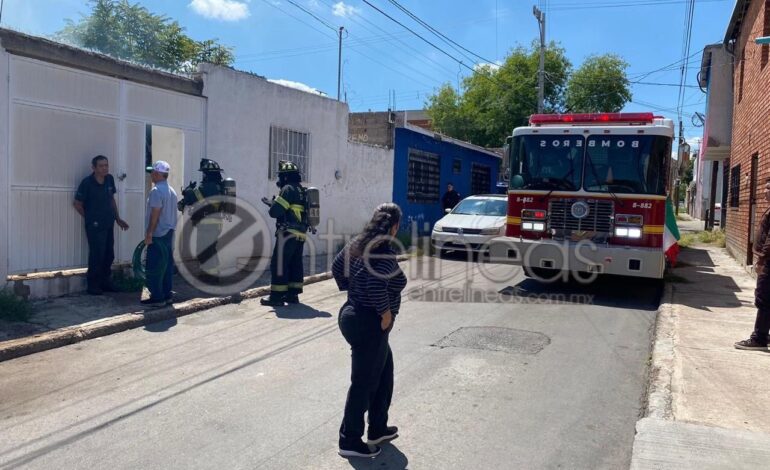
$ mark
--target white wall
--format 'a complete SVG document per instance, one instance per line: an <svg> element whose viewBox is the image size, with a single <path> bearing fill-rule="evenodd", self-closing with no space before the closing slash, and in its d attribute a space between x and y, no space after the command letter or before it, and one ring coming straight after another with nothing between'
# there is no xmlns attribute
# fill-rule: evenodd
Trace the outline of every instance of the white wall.
<svg viewBox="0 0 770 470"><path fill-rule="evenodd" d="M8 272L8 255L9 251L8 238L9 214L10 184L8 176L9 150L8 118L9 108L8 80L4 80L8 75L8 69L10 57L4 50L0 49L0 85L0 218L3 222L0 226L0 287L4 285Z"/></svg>
<svg viewBox="0 0 770 470"><path fill-rule="evenodd" d="M177 191L179 197L181 198L180 188L184 186L185 168L186 167L184 145L184 130L158 126L152 126L152 155L153 161L163 160L170 164L172 170L168 179L168 184Z"/></svg>
<svg viewBox="0 0 770 470"><path fill-rule="evenodd" d="M338 101L275 84L253 75L207 64L200 67L204 85L203 95L208 99L206 155L218 161L225 171L225 176L236 179L239 199L255 207L273 229L275 224L267 215L267 207L260 202L261 197L277 194L278 188L268 174L270 125L311 133L311 139L309 180L306 185L320 188L322 221L318 235L324 235L332 225L335 233L350 234L359 231L377 204L392 197L393 153L382 149L357 145L348 146L348 106ZM318 253L326 252L326 243L317 235L310 238L316 243ZM232 266L235 261L223 253L220 258L224 267ZM239 246L236 252L246 253L250 247ZM334 177L337 170L341 176L339 180Z"/></svg>
<svg viewBox="0 0 770 470"><path fill-rule="evenodd" d="M150 124L181 129L185 133L185 159L198 161L202 147L205 105L204 98L172 92L27 58L10 56L9 107L10 123L2 126L4 117L0 117L0 133L9 128L8 144L10 164L0 177L0 187L6 174L10 174L10 203L8 233L10 250L7 263L0 261L10 274L84 267L87 263L87 245L81 217L72 208L74 193L79 182L91 172L90 161L93 156L104 153L110 160L111 173L115 176L121 215L131 226L130 232L116 232L116 262L129 262L135 246L143 237L145 189L145 125Z"/></svg>

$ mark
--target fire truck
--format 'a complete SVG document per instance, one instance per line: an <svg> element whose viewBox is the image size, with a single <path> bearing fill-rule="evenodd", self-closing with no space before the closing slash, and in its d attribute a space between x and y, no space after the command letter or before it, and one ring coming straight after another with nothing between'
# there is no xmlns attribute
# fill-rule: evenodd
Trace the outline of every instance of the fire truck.
<svg viewBox="0 0 770 470"><path fill-rule="evenodd" d="M532 114L528 126L516 128L508 139L507 156L510 166L506 234L490 241L489 252L491 261L522 266L528 276L546 280L567 279L568 274L586 279L605 274L658 279L663 277L665 266L663 239L674 127L672 121L649 113L603 113L599 114Z"/></svg>

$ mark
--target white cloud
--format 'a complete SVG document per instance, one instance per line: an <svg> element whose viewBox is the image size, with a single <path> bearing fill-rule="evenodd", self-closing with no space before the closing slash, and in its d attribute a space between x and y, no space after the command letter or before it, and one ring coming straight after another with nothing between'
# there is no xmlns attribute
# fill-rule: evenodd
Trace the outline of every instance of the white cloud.
<svg viewBox="0 0 770 470"><path fill-rule="evenodd" d="M360 9L351 5L346 5L343 1L339 1L333 5L332 11L333 15L344 18L352 16L360 13Z"/></svg>
<svg viewBox="0 0 770 470"><path fill-rule="evenodd" d="M493 63L478 63L474 65L474 70L479 70L484 68L488 68L492 71L495 72L500 69L502 63L498 61L499 62Z"/></svg>
<svg viewBox="0 0 770 470"><path fill-rule="evenodd" d="M247 18L250 14L248 5L244 1L228 0L192 0L189 5L195 12L207 18L225 21L237 21Z"/></svg>
<svg viewBox="0 0 770 470"><path fill-rule="evenodd" d="M307 2L309 7L315 10L319 9L321 6L319 0L310 0Z"/></svg>
<svg viewBox="0 0 770 470"><path fill-rule="evenodd" d="M326 96L326 94L318 90L300 82L293 81L282 79L268 79L269 82L291 88L310 93L317 94L322 96Z"/></svg>

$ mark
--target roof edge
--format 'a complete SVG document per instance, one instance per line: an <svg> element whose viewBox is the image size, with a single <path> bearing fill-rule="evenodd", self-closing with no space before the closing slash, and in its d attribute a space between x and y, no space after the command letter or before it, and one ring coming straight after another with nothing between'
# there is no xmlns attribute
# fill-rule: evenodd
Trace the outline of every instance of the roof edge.
<svg viewBox="0 0 770 470"><path fill-rule="evenodd" d="M145 67L98 53L43 38L22 33L8 29L0 28L0 43L3 49L12 54L39 60L86 71L191 95L202 96L202 82L182 76Z"/></svg>
<svg viewBox="0 0 770 470"><path fill-rule="evenodd" d="M742 21L749 6L750 6L751 0L737 0L726 31L723 43L727 44L738 36L742 25Z"/></svg>

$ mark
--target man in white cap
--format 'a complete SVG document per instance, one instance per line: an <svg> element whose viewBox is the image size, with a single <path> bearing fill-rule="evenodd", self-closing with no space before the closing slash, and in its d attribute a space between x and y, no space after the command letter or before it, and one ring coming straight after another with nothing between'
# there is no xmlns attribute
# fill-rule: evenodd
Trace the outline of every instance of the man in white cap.
<svg viewBox="0 0 770 470"><path fill-rule="evenodd" d="M177 223L177 194L168 184L170 165L164 161L157 161L150 167L146 168L154 185L149 194L145 215L145 244L147 248L146 273L146 284L150 294L149 298L141 301L142 304L153 307L158 307L172 304L173 249L174 233Z"/></svg>

